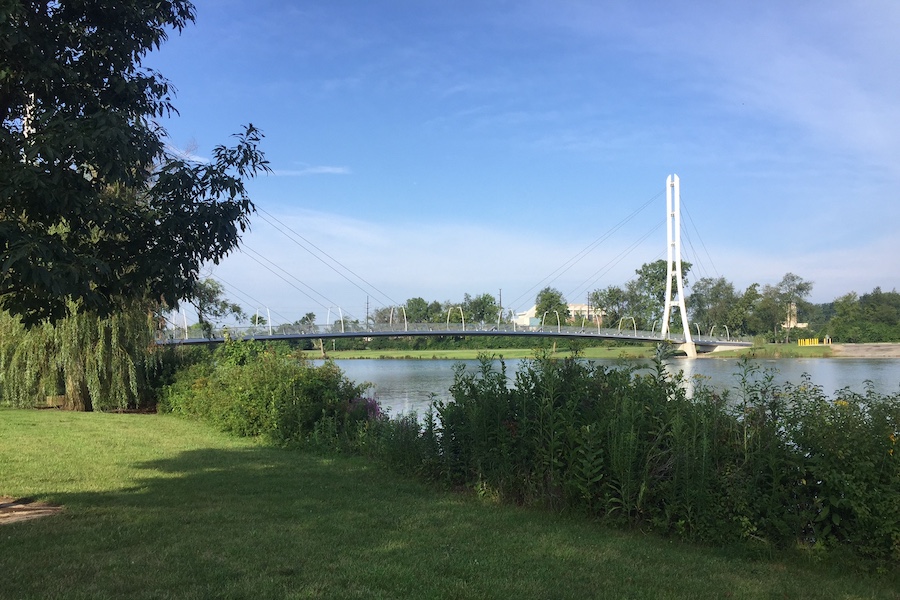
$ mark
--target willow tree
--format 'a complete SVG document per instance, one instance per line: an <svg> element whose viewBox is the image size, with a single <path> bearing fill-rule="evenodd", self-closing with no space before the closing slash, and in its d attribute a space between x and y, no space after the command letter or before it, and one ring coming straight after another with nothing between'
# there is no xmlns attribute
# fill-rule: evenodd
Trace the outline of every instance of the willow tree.
<svg viewBox="0 0 900 600"><path fill-rule="evenodd" d="M110 410L136 408L150 402L148 379L159 366L158 355L153 346L155 319L145 305L137 303L104 319L93 313L73 311L72 315L53 324L46 322L28 329L9 313L0 313L0 392L4 404L16 406L44 405L49 399L73 410Z"/></svg>

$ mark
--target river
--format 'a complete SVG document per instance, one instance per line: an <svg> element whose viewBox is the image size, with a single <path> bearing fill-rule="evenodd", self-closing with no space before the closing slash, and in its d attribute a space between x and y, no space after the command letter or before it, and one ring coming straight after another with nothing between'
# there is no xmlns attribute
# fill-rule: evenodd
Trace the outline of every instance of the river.
<svg viewBox="0 0 900 600"><path fill-rule="evenodd" d="M426 410L433 396L444 399L450 399L449 388L453 382L453 364L464 363L467 369L478 368L478 361L436 360L374 360L335 360L336 364L356 383L371 382L374 386L371 392L388 412L394 416L415 411L420 414ZM870 381L877 392L888 394L900 393L900 359L763 359L756 361L762 368L771 368L776 371L775 382L799 383L804 374L809 374L813 383L822 387L827 394L832 394L837 390L847 387L856 392L865 392L865 382ZM735 388L739 369L737 359L675 359L667 362L669 368L683 371L686 378L701 376L711 385L721 388ZM513 377L521 359L506 360L508 376ZM593 360L597 365L612 366L622 363L616 360ZM629 364L650 365L649 361L634 361Z"/></svg>

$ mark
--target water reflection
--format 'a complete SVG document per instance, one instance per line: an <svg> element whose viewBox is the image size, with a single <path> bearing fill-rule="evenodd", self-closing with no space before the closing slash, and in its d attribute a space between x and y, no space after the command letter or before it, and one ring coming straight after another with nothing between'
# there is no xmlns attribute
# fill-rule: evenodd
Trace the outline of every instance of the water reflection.
<svg viewBox="0 0 900 600"><path fill-rule="evenodd" d="M433 397L446 400L450 399L449 389L453 382L453 364L463 363L467 369L474 370L479 367L479 361L433 360L336 360L336 364L355 382L372 382L374 396L393 415L404 414L414 411L421 415L426 411ZM829 395L845 387L860 393L864 391L868 380L878 393L900 393L900 359L773 359L755 361L763 369L775 369L774 381L778 384L788 382L799 383L804 373L809 374L813 383L820 386ZM740 367L738 359L672 359L665 364L672 374L681 370L689 383L699 376L709 386L732 389L737 386ZM651 373L654 366L651 361L627 361L627 365L637 365L638 372ZM507 375L512 381L522 361L518 359L506 360ZM606 367L613 367L623 364L618 360L593 360L596 364Z"/></svg>

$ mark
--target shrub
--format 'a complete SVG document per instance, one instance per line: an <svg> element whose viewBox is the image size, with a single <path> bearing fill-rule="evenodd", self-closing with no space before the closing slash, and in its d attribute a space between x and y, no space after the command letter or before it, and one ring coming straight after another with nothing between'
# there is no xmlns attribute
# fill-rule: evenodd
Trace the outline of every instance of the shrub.
<svg viewBox="0 0 900 600"><path fill-rule="evenodd" d="M321 420L330 419L339 433L370 417L371 407L361 399L366 386L353 384L332 361L316 367L300 356L253 342L228 341L215 352L209 362L195 365L178 373L171 384L164 388L159 410L209 421L221 429L243 436L266 436L281 444L305 442Z"/></svg>
<svg viewBox="0 0 900 600"><path fill-rule="evenodd" d="M433 401L421 424L414 414L387 420L374 400L362 397L364 387L351 383L332 362L316 368L298 356L257 345L234 347L228 342L209 361L185 368L165 390L161 409L206 420L240 435L264 435L281 444L305 443L330 451L353 451L380 458L397 469L504 500L583 512L603 519L707 542L750 540L782 546L800 543L825 548L838 548L883 561L900 561L900 395L882 396L869 387L863 395L842 389L832 400L806 378L797 385L775 386L773 373L744 360L736 396L706 387L702 380L685 381L681 373L672 374L658 356L653 373L641 374L629 368L609 369L571 358L556 361L543 352L520 366L512 385L502 362L484 354L475 370L456 365L451 401Z"/></svg>
<svg viewBox="0 0 900 600"><path fill-rule="evenodd" d="M457 365L451 401L436 401L423 426L408 416L379 424L377 451L382 458L406 471L415 471L454 487L465 486L504 500L577 510L609 520L707 542L748 540L783 546L799 542L824 547L837 547L880 560L900 560L900 396L858 395L844 389L832 401L806 379L798 385L775 386L773 373L745 360L736 398L669 372L659 359L652 374L639 374L628 368L606 369L575 359L553 360L545 354L522 364L511 386L503 362L484 355L475 371Z"/></svg>

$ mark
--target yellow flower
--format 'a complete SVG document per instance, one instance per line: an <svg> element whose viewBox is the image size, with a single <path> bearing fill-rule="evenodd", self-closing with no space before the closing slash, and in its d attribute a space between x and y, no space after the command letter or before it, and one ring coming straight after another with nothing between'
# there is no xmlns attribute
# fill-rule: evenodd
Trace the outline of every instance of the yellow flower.
<svg viewBox="0 0 900 600"><path fill-rule="evenodd" d="M843 400L836 400L835 403L836 406L848 406L849 404L847 401Z"/></svg>

